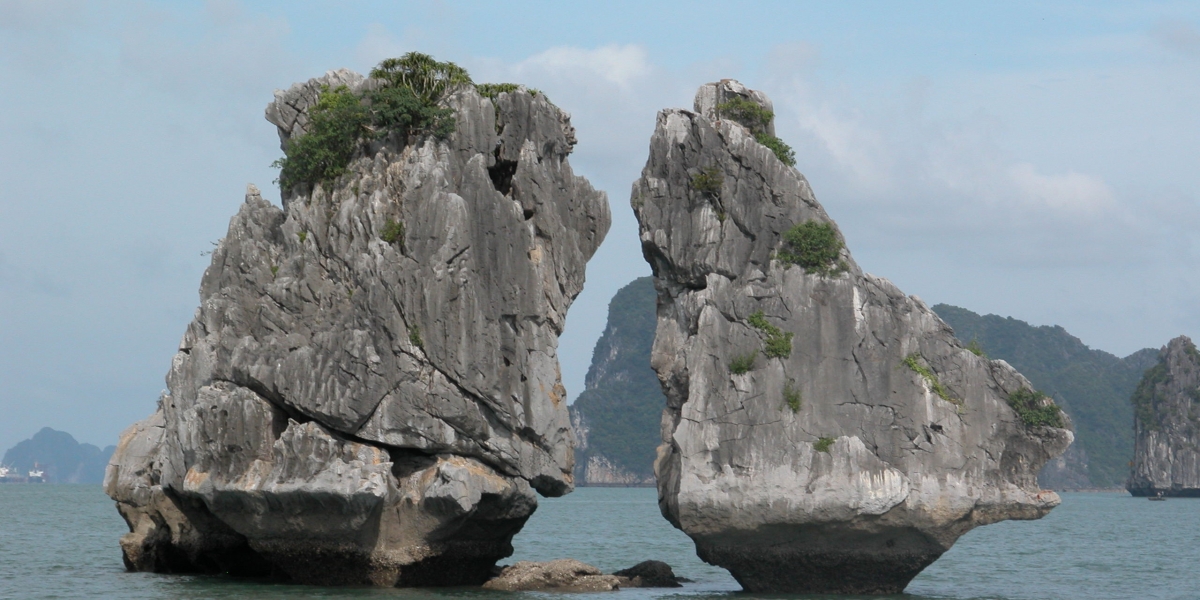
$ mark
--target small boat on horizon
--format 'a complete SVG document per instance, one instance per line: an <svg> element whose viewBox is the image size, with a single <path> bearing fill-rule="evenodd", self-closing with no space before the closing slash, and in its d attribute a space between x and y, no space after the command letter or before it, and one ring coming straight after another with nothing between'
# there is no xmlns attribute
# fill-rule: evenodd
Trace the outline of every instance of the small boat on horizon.
<svg viewBox="0 0 1200 600"><path fill-rule="evenodd" d="M1149 501L1166 501L1167 498L1163 496L1163 494L1160 490L1156 495L1147 497Z"/></svg>

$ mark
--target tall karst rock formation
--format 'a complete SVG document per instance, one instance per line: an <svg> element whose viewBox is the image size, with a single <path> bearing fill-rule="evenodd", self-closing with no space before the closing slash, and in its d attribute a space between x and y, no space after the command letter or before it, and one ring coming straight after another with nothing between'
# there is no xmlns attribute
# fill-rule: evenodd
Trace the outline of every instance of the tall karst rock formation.
<svg viewBox="0 0 1200 600"><path fill-rule="evenodd" d="M1037 519L1059 504L1059 496L1036 487L1037 471L1072 442L1068 419L1006 362L988 360L967 350L922 300L905 295L887 280L862 272L842 244L842 237L801 174L784 163L789 151L770 132L770 105L765 96L728 79L699 88L694 111L674 109L659 112L647 163L631 194L644 252L658 282L658 320L652 360L668 400L656 465L660 508L667 519L694 539L700 558L726 568L749 591L895 593L971 528L1006 519Z"/></svg>
<svg viewBox="0 0 1200 600"><path fill-rule="evenodd" d="M1172 340L1160 351L1158 363L1147 371L1133 396L1135 428L1134 458L1127 488L1134 496L1164 495L1200 497L1200 352L1189 338L1181 336Z"/></svg>
<svg viewBox="0 0 1200 600"><path fill-rule="evenodd" d="M285 189L283 210L263 200L252 185L202 279L200 306L173 360L157 413L124 432L106 477L106 487L132 530L120 542L130 569L176 572L282 573L300 582L328 584L420 585L481 584L499 559L512 554L511 540L537 506L536 494L558 496L573 490L571 428L555 350L568 308L583 286L585 266L609 229L610 215L605 196L572 171L567 159L576 141L568 115L540 96L515 86L493 86L484 98L472 84L458 84L440 96L440 104L453 110L454 132L446 137L396 135L364 142L343 174L320 185ZM285 144L305 134L315 102L331 89L346 94L379 87L379 82L343 69L277 93L266 112Z"/></svg>

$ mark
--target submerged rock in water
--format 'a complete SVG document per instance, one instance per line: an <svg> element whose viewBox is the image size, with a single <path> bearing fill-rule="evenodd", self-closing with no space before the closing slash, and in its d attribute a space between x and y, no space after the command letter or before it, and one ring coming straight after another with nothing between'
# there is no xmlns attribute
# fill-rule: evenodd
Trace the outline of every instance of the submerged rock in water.
<svg viewBox="0 0 1200 600"><path fill-rule="evenodd" d="M747 590L822 593L896 593L971 528L1005 519L1037 519L1059 504L1058 495L1037 488L1036 474L1048 460L1061 454L1073 439L1067 418L1007 363L972 354L919 298L906 296L887 280L862 272L842 244L843 238L801 174L782 161L788 154L771 135L764 97L728 80L701 87L694 111L661 110L646 165L631 195L645 255L657 280L658 318L652 361L668 400L655 468L662 514L695 541L700 558L729 570Z"/></svg>
<svg viewBox="0 0 1200 600"><path fill-rule="evenodd" d="M1135 416L1135 453L1127 488L1133 496L1185 496L1200 497L1200 382L1200 352L1188 337L1181 336L1172 340L1160 351L1158 364L1147 370L1132 398Z"/></svg>
<svg viewBox="0 0 1200 600"><path fill-rule="evenodd" d="M535 494L559 496L573 489L571 428L555 350L568 308L583 286L585 266L607 232L611 220L605 196L572 171L567 159L576 140L567 115L540 96L517 89L484 99L473 86L458 86L442 100L454 113L458 127L448 138L374 142L334 181L285 193L283 210L263 200L252 185L200 284L201 304L173 360L157 413L125 431L106 475L106 489L131 527L121 544L128 568L164 572L283 573L297 581L322 584L482 585L538 503ZM267 113L285 143L304 132L305 114L326 85L366 86L362 76L342 70L277 93Z"/></svg>
<svg viewBox="0 0 1200 600"><path fill-rule="evenodd" d="M574 559L560 559L542 563L523 561L503 568L496 577L486 582L483 587L487 589L505 591L535 591L580 592L612 591L619 589L620 583L619 578L613 575L605 575L597 568Z"/></svg>
<svg viewBox="0 0 1200 600"><path fill-rule="evenodd" d="M653 560L648 560L637 564L632 567L614 572L613 575L619 577L622 587L662 588L681 587L681 578L677 577L670 566L665 562Z"/></svg>

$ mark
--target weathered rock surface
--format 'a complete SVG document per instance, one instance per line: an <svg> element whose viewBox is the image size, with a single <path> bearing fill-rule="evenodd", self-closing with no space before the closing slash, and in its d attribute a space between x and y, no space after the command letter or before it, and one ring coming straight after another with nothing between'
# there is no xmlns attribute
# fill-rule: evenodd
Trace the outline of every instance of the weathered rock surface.
<svg viewBox="0 0 1200 600"><path fill-rule="evenodd" d="M1188 337L1181 336L1172 340L1159 352L1159 363L1147 371L1132 398L1135 417L1135 453L1127 488L1133 496L1150 496L1155 495L1200 497L1200 352Z"/></svg>
<svg viewBox="0 0 1200 600"><path fill-rule="evenodd" d="M1157 363L1158 349L1145 348L1122 358L1087 346L1060 326L1034 326L1012 317L979 314L954 306L940 304L930 307L951 327L962 343L977 342L988 357L1001 359L1018 369L1039 390L1054 397L1055 401L1071 418L1074 427L1075 441L1064 454L1048 462L1039 475L1038 482L1044 488L1057 490L1086 488L1122 488L1129 476L1129 463L1133 456L1133 410L1129 400L1146 370Z"/></svg>
<svg viewBox="0 0 1200 600"><path fill-rule="evenodd" d="M632 567L612 573L619 578L622 587L662 588L681 587L681 579L675 575L672 568L665 562L653 560L646 560Z"/></svg>
<svg viewBox="0 0 1200 600"><path fill-rule="evenodd" d="M738 92L728 81L701 87L695 112L676 109L660 111L648 161L631 194L646 259L651 263L659 292L657 328L652 360L668 400L655 468L663 516L694 539L701 559L728 569L748 591L895 593L971 528L1005 519L1039 519L1060 502L1056 494L1037 488L1036 474L1048 460L1062 453L1073 439L1069 429L1027 426L1005 399L1030 383L1004 361L989 361L970 352L919 298L906 296L887 280L862 272L844 247L839 254L845 270L827 277L775 259L787 228L810 220L833 224L802 175L782 162L738 123L705 117L713 98ZM768 324L794 336L787 356L768 358L764 352L767 334L747 322L759 310ZM703 194L694 178L715 168L720 190ZM940 397L932 382L903 364L910 356L934 377L949 399ZM753 351L757 354L749 371L734 375L730 362Z"/></svg>
<svg viewBox="0 0 1200 600"><path fill-rule="evenodd" d="M606 198L571 170L567 157L576 141L567 115L541 97L517 90L488 100L466 85L443 100L456 111L457 131L446 140L377 143L336 181L296 195L285 193L283 210L263 200L252 185L200 284L201 304L173 360L157 413L125 431L106 475L106 488L132 529L120 542L129 568L168 572L219 571L285 574L298 581L325 584L426 585L483 584L537 504L535 491L552 497L572 491L572 434L555 350L568 308L583 286L585 267L611 222ZM360 75L341 70L278 93L266 113L284 141L303 133L304 113L325 84L368 85ZM404 224L404 234L389 243L380 235L389 222Z"/></svg>
<svg viewBox="0 0 1200 600"><path fill-rule="evenodd" d="M660 425L665 399L654 371L650 368L649 357L654 338L656 294L651 277L641 277L621 288L610 301L607 324L594 349L592 362L585 380L585 388L569 409L577 445L575 475L577 486L654 486L653 462L660 437Z"/></svg>
<svg viewBox="0 0 1200 600"><path fill-rule="evenodd" d="M618 590L621 582L617 576L604 574L597 568L574 559L559 559L543 563L522 561L510 566L504 567L496 577L486 582L483 587L487 589L505 591L596 592Z"/></svg>

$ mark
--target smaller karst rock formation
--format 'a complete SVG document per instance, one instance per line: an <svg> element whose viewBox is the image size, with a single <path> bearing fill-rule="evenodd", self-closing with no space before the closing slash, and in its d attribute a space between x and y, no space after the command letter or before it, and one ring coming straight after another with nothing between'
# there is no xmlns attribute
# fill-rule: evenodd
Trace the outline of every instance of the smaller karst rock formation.
<svg viewBox="0 0 1200 600"><path fill-rule="evenodd" d="M626 486L654 484L653 465L665 399L654 371L650 368L649 359L655 328L655 293L652 277L641 277L621 288L611 300L606 328L596 344L583 391L571 407L571 416L576 438L576 484L584 486Z"/></svg>
<svg viewBox="0 0 1200 600"><path fill-rule="evenodd" d="M541 95L512 84L476 85L455 65L412 54L383 62L368 78L343 69L278 92L265 113L281 137L286 156L281 162L282 210L251 186L201 281L199 307L173 359L157 412L124 432L106 475L106 489L131 529L120 541L126 565L137 570L286 576L307 584L480 585L490 577L496 561L512 553L511 540L538 505L535 492L554 497L573 490L572 432L555 349L569 307L583 287L585 266L609 229L608 201L568 165L576 137L568 116Z"/></svg>
<svg viewBox="0 0 1200 600"><path fill-rule="evenodd" d="M1172 340L1160 352L1157 364L1147 370L1131 399L1134 409L1134 456L1127 490L1135 496L1183 496L1200 497L1200 352L1188 337L1181 336Z"/></svg>
<svg viewBox="0 0 1200 600"><path fill-rule="evenodd" d="M693 539L701 559L725 568L750 592L896 593L971 528L1006 519L1037 519L1059 504L1058 495L1038 488L1035 476L1047 461L1063 452L1073 439L1066 416L1007 363L972 354L922 301L859 269L804 177L791 166L795 153L773 134L771 106L763 95L728 79L701 87L694 110L661 110L646 165L631 194L644 253L658 281L657 331L651 359L668 400L655 468L663 516Z"/></svg>

